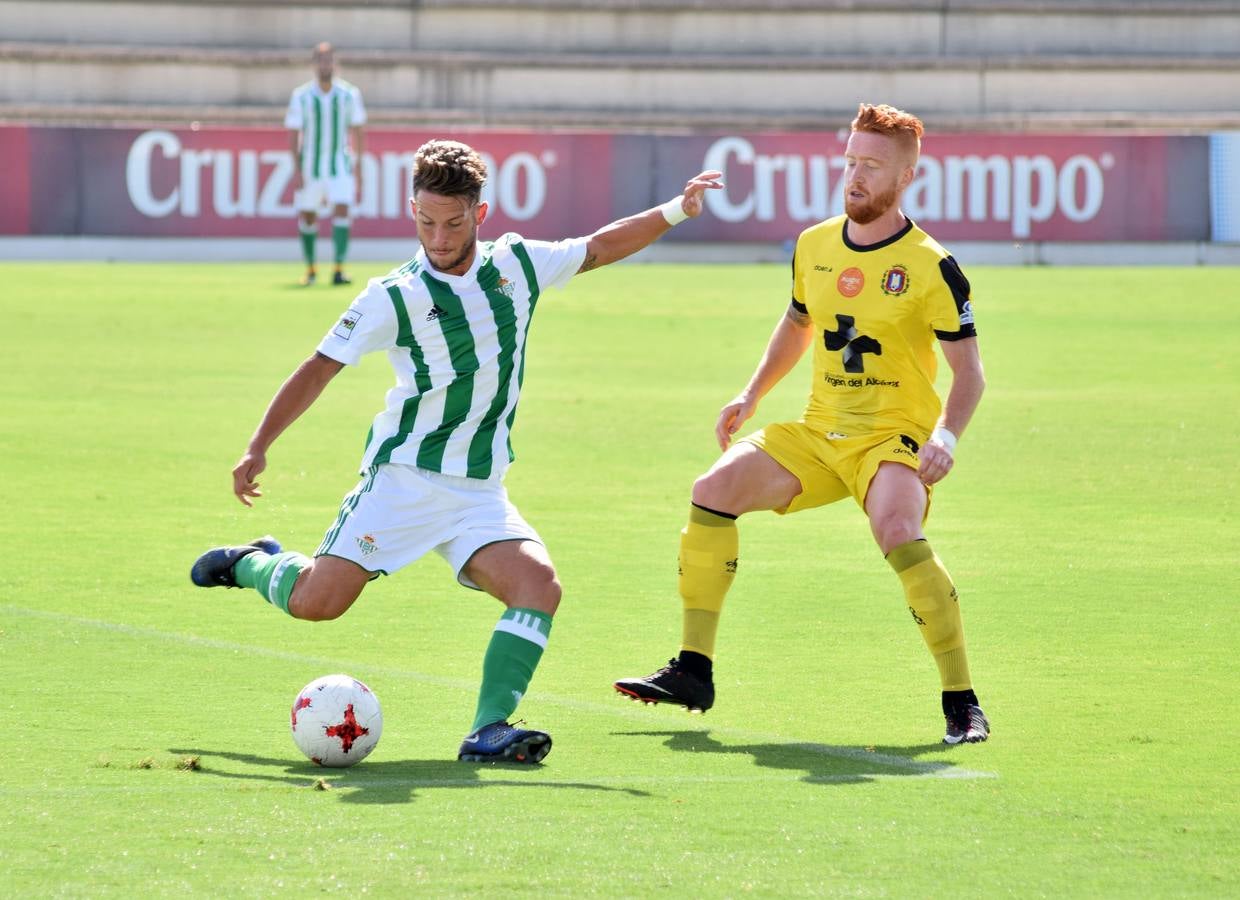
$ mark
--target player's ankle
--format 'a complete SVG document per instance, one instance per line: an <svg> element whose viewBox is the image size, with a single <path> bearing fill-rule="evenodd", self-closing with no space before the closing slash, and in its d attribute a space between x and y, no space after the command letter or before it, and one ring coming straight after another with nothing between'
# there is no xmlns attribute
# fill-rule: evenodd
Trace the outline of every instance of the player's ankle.
<svg viewBox="0 0 1240 900"><path fill-rule="evenodd" d="M713 678L713 664L711 658L689 650L681 650L678 659L680 668L689 674L705 682L711 682Z"/></svg>

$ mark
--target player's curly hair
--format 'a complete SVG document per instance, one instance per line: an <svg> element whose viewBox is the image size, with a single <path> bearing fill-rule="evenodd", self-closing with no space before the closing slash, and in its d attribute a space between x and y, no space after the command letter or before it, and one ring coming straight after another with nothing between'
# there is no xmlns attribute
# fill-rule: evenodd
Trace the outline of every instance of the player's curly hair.
<svg viewBox="0 0 1240 900"><path fill-rule="evenodd" d="M416 152L413 165L412 182L412 193L415 197L422 190L444 196L466 196L472 204L478 201L488 176L486 164L473 148L461 142L435 139L424 143Z"/></svg>
<svg viewBox="0 0 1240 900"><path fill-rule="evenodd" d="M924 133L924 126L920 119L912 114L885 104L873 105L861 103L857 115L851 123L851 131L882 134L895 139L909 153L915 162L920 152L920 140Z"/></svg>

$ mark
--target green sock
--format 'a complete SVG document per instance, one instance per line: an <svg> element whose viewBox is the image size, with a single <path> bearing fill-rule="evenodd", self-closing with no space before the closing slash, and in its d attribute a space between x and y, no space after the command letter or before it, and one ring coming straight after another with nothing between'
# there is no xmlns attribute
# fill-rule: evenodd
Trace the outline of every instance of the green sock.
<svg viewBox="0 0 1240 900"><path fill-rule="evenodd" d="M304 225L299 228L301 242L302 246L303 256L308 267L313 269L315 262L317 234L317 227L313 227L308 231Z"/></svg>
<svg viewBox="0 0 1240 900"><path fill-rule="evenodd" d="M551 616L540 611L523 608L512 608L505 611L496 626L484 657L482 682L476 715L471 733L486 725L499 721L506 721L515 709L526 690L545 648L552 622Z"/></svg>
<svg viewBox="0 0 1240 900"><path fill-rule="evenodd" d="M334 261L337 266L343 263L346 257L350 236L350 227L349 220L335 220L333 224L332 235L334 250Z"/></svg>
<svg viewBox="0 0 1240 900"><path fill-rule="evenodd" d="M272 605L289 614L289 602L295 582L302 571L310 565L310 560L301 554L294 552L285 552L270 556L260 550L242 557L233 567L233 576L239 586L254 588Z"/></svg>

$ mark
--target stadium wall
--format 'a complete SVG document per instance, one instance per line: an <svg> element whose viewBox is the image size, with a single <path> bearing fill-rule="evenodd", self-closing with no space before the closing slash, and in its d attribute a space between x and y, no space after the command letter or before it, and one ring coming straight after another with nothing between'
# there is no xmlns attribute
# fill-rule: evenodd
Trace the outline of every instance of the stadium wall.
<svg viewBox="0 0 1240 900"><path fill-rule="evenodd" d="M907 213L947 243L994 244L1019 262L1049 262L1025 247L1087 248L1115 244L1167 244L1194 249L1190 261L1202 261L1201 246L1240 240L1240 134L1194 135L980 134L927 137L917 178L904 199ZM471 142L487 157L492 173L490 234L513 230L537 239L576 235L675 195L687 177L707 167L724 170L728 189L708 194L707 214L670 232L662 255L678 256L675 247L716 247L711 255L743 261L780 254L804 227L841 211L844 133L705 133L666 135L593 132L453 131L452 136ZM252 253L270 242L274 259L288 256L287 239L294 231L287 132L268 128L199 128L167 129L0 126L0 187L8 201L0 209L0 234L27 239L0 242L0 256L41 255L38 246L85 246L82 239L110 239L104 258L149 240L217 239L217 251L242 238ZM355 228L360 259L366 241L408 243L413 233L406 202L412 149L441 132L397 129L368 130Z"/></svg>

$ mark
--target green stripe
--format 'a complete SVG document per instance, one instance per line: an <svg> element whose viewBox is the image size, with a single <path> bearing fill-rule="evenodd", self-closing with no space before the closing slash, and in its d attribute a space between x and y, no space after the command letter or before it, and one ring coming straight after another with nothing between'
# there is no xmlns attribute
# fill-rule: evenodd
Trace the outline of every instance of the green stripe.
<svg viewBox="0 0 1240 900"><path fill-rule="evenodd" d="M530 297L530 306L532 311L540 295L540 289L537 278L536 272L528 253L522 244L518 242L510 243L511 249L519 261L527 281Z"/></svg>
<svg viewBox="0 0 1240 900"><path fill-rule="evenodd" d="M328 531L315 556L325 555L331 548L337 538L346 520L360 502L361 497L372 489L377 472L377 466L372 466L367 472L364 479L342 502L338 516L332 527Z"/></svg>
<svg viewBox="0 0 1240 900"><path fill-rule="evenodd" d="M414 338L407 311L400 291L396 284L397 279L388 279L383 282L394 306L398 325L397 345L408 349L415 370L414 377L417 393L404 402L397 432L385 440L376 453L372 464L376 465L389 462L393 451L407 440L414 427L422 395L430 391L432 385L422 349Z"/></svg>
<svg viewBox="0 0 1240 900"><path fill-rule="evenodd" d="M334 177L337 173L337 160L340 154L340 122L339 95L333 91L331 113L332 133L330 154L330 175Z"/></svg>
<svg viewBox="0 0 1240 900"><path fill-rule="evenodd" d="M497 391L469 447L467 476L477 478L487 478L492 474L493 462L491 447L500 416L508 400L509 387L513 372L517 338L517 318L512 300L499 290L501 276L492 259L488 259L479 271L478 282L487 297L497 329L500 351Z"/></svg>
<svg viewBox="0 0 1240 900"><path fill-rule="evenodd" d="M317 97L312 97L313 108L314 132L314 155L313 162L312 177L317 178L321 176L320 168L321 156L322 114L321 100Z"/></svg>
<svg viewBox="0 0 1240 900"><path fill-rule="evenodd" d="M474 342L461 301L446 284L423 272L421 278L430 293L433 302L445 312L437 319L448 349L455 377L446 392L443 417L439 426L422 440L417 457L417 466L440 472L447 441L452 432L466 420L472 402L474 383L478 365Z"/></svg>
<svg viewBox="0 0 1240 900"><path fill-rule="evenodd" d="M305 99L303 96L302 101L302 114L301 139L298 143L296 158L297 172L303 172L305 147L306 128L305 111Z"/></svg>
<svg viewBox="0 0 1240 900"><path fill-rule="evenodd" d="M525 355L524 348L527 344L529 329L532 322L534 310L540 295L540 290L535 269L529 256L522 244L514 242L510 246L521 265L522 270L526 279L529 296L529 306L525 331L522 342L523 350L518 371L518 391L523 384L525 361ZM506 421L508 432L508 457L510 462L516 459L511 440L511 433L517 409L515 404Z"/></svg>

